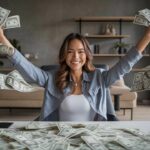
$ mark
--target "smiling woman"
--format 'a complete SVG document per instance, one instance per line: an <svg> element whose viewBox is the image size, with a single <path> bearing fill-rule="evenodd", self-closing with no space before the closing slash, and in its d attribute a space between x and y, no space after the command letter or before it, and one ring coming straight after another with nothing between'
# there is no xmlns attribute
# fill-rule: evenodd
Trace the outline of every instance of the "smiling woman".
<svg viewBox="0 0 150 150"><path fill-rule="evenodd" d="M90 121L97 120L95 121L117 120L111 99L110 100L109 86L113 84L117 80L121 78L130 71L135 63L142 58L142 53L150 41L150 26L147 31L138 44L129 51L125 57L124 57L114 66L111 69L107 70L99 68L95 68L92 63L92 54L90 49L89 44L85 37L79 34L75 33L69 34L65 39L61 47L59 54L59 67L53 70L45 71L35 66L25 58L22 55L19 51L12 46L5 36L2 29L0 27L0 42L6 49L0 50L0 54L2 52L9 56L9 58L21 74L25 77L29 78L34 82L45 88L45 96L43 105L40 116L40 120L49 121Z"/></svg>
<svg viewBox="0 0 150 150"><path fill-rule="evenodd" d="M71 33L73 34L69 34L64 41L60 50L59 57L60 69L58 70L56 83L59 89L62 90L69 84L69 80L68 79L70 76L73 82L71 83L74 85L72 90L72 94L80 94L82 93L81 88L82 75L83 71L86 71L91 72L95 70L95 68L92 63L92 54L90 50L89 45L87 41L84 37L79 34Z"/></svg>

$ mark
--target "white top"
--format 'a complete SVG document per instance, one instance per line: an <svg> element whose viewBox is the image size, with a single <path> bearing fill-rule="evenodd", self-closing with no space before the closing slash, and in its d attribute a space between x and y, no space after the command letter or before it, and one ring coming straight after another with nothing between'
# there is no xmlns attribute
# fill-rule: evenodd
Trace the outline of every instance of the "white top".
<svg viewBox="0 0 150 150"><path fill-rule="evenodd" d="M95 114L86 98L85 97L84 95L70 95L66 97L63 101L60 106L59 115L59 120L62 121L92 121L94 117L94 113Z"/></svg>

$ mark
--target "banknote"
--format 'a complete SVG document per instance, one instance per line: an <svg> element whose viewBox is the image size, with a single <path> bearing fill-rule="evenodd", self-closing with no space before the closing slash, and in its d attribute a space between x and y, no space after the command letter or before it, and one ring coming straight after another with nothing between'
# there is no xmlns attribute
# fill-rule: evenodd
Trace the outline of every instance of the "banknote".
<svg viewBox="0 0 150 150"><path fill-rule="evenodd" d="M94 129L88 128L87 129L85 123L84 124L77 127L78 126L73 123L66 123L62 122L58 123L47 123L49 124L42 122L29 122L24 128L12 129L0 129L0 149L5 149L10 150L15 149L15 150L19 149L40 150L110 150L108 149L115 150L144 150L149 150L150 144L149 140L146 139L150 136L150 135L144 133L139 130L132 128L120 128L122 129L117 128L105 127L101 127L100 125L96 125L99 126L93 130ZM69 138L65 138L67 137L56 134L58 133L68 127L69 127L70 130L74 130L78 136L70 136ZM89 132L90 133L85 135L83 134L78 134L80 133L84 133L80 131L84 131L85 133ZM116 135L115 137L113 136L108 136L111 134L109 133ZM50 127L52 126L56 128L49 128L49 125ZM53 130L57 130L57 132L52 132ZM75 135L75 132L72 134ZM103 133L105 133L105 137L104 135ZM104 132L101 134L99 133ZM68 136L67 133L66 136ZM59 124L59 129L58 127ZM92 126L91 124L90 127ZM98 133L100 134L95 134Z"/></svg>
<svg viewBox="0 0 150 150"><path fill-rule="evenodd" d="M141 91L150 90L150 70L146 70L148 71L141 71L134 74L133 82L131 87L131 91L138 91L136 92Z"/></svg>
<svg viewBox="0 0 150 150"><path fill-rule="evenodd" d="M35 130L39 129L43 129L46 128L44 129L50 128L54 128L55 127L56 129L57 125L54 123L55 124L49 123L45 124L44 122L30 122L26 127L25 125L25 129L26 129L30 130L28 129L33 130L37 129Z"/></svg>
<svg viewBox="0 0 150 150"><path fill-rule="evenodd" d="M15 70L11 72L8 75L0 74L0 88L3 89L11 89L16 90L20 92L32 92L38 90L38 87L35 87L27 83L21 75L17 70Z"/></svg>
<svg viewBox="0 0 150 150"><path fill-rule="evenodd" d="M150 23L150 10L146 8L147 9L145 9L138 11L140 15L146 16L145 17Z"/></svg>
<svg viewBox="0 0 150 150"><path fill-rule="evenodd" d="M21 27L20 23L20 19L19 15L16 15L8 17L10 13L10 10L0 7L0 27L2 27L4 29L16 28Z"/></svg>
<svg viewBox="0 0 150 150"><path fill-rule="evenodd" d="M6 21L5 22L2 27L3 29L16 28L21 27L20 22L20 17L17 15L9 17L8 17Z"/></svg>
<svg viewBox="0 0 150 150"><path fill-rule="evenodd" d="M95 140L97 139L92 138L92 136L81 136L81 137L89 147L93 150L109 150L104 146L103 142L99 141Z"/></svg>
<svg viewBox="0 0 150 150"><path fill-rule="evenodd" d="M90 150L92 149L88 146L86 145L88 144L80 144L80 146L76 149L79 150ZM74 149L73 148L73 150L74 150Z"/></svg>
<svg viewBox="0 0 150 150"><path fill-rule="evenodd" d="M2 26L5 22L6 21L9 14L10 14L10 10L8 10L4 8L0 7L0 26Z"/></svg>
<svg viewBox="0 0 150 150"><path fill-rule="evenodd" d="M150 10L146 8L147 9L145 9L138 11L138 15L135 15L135 17L133 23L136 24L146 26L148 26L146 27L150 26Z"/></svg>
<svg viewBox="0 0 150 150"><path fill-rule="evenodd" d="M149 22L145 17L140 15L136 15L134 19L134 22L132 23L136 24L146 26L148 27L150 24Z"/></svg>
<svg viewBox="0 0 150 150"><path fill-rule="evenodd" d="M5 83L6 75L0 73L0 89L11 89L11 88L5 85Z"/></svg>
<svg viewBox="0 0 150 150"><path fill-rule="evenodd" d="M69 150L69 143L60 141L59 142L53 143L52 147L50 148L53 150Z"/></svg>
<svg viewBox="0 0 150 150"><path fill-rule="evenodd" d="M1 43L0 44L0 55L4 56L2 55L11 56L13 54L14 50L12 47L9 47Z"/></svg>

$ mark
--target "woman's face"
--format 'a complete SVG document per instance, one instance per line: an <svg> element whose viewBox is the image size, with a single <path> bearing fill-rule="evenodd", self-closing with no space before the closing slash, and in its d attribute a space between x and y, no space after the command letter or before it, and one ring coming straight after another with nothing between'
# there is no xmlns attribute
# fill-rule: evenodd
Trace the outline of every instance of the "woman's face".
<svg viewBox="0 0 150 150"><path fill-rule="evenodd" d="M86 61L86 55L84 47L81 41L77 39L73 39L75 40L70 41L67 52L67 56L66 61L67 65L69 66L72 71L82 71L82 68Z"/></svg>

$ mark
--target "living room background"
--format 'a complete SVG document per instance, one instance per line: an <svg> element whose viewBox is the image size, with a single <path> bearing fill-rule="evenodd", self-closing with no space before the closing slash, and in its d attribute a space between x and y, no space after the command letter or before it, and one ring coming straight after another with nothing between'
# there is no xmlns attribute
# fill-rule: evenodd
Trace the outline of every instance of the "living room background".
<svg viewBox="0 0 150 150"><path fill-rule="evenodd" d="M10 16L18 14L21 20L21 28L10 29L5 31L6 35L11 39L17 39L21 47L21 52L24 54L30 53L38 56L38 60L33 60L34 65L40 66L52 64L57 64L58 62L57 55L62 42L66 35L73 32L79 32L79 23L75 22L74 18L88 16L133 16L141 9L147 8L147 6L150 6L150 1L148 0L139 1L135 0L91 0L93 1L87 0L42 0L1 0L0 5L5 8L11 10ZM122 41L129 43L131 47L136 43L139 38L143 33L145 29L144 27L138 26L131 23L124 23L123 25L122 32L125 34L130 34L130 38L124 39ZM105 63L109 65L114 64L120 59L116 57L110 58L105 58L99 57L94 59L94 63ZM98 33L100 30L100 23L96 23L94 24L86 24L85 30L89 28L91 29L89 30L95 32L95 27ZM144 67L149 64L149 58L144 58L136 65L138 69L139 68ZM150 99L150 93L144 92L145 93L140 93L139 98ZM132 72L125 77L126 84L130 86L130 77L134 77ZM5 62L3 67L7 67L11 66L8 60L1 60ZM108 45L112 46L115 41L111 40L107 40ZM118 29L118 25L114 24L116 29ZM149 50L146 51L149 53Z"/></svg>

